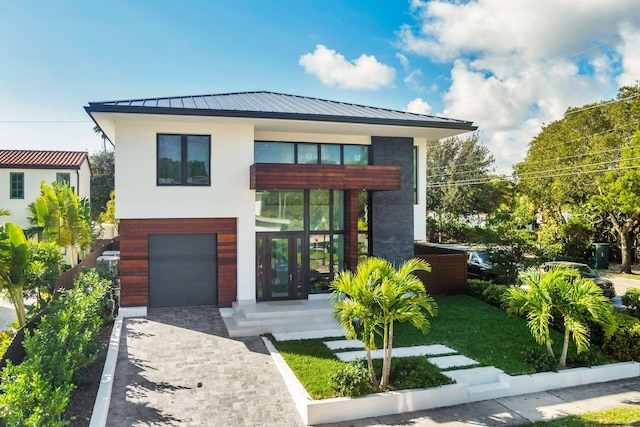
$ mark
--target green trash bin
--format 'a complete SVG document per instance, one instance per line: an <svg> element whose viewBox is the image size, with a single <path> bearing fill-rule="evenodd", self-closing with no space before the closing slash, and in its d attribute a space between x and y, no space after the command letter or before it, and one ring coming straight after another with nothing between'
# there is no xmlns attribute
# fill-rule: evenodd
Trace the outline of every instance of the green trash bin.
<svg viewBox="0 0 640 427"><path fill-rule="evenodd" d="M592 267L596 269L608 269L609 265L609 253L610 249L608 243L593 243L592 262Z"/></svg>

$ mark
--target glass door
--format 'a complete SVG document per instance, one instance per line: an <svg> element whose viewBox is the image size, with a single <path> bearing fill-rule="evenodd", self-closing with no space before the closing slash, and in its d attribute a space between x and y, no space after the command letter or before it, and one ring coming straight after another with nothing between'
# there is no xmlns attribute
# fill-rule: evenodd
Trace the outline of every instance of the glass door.
<svg viewBox="0 0 640 427"><path fill-rule="evenodd" d="M302 258L303 254L302 235L298 233L289 233L285 234L265 234L258 237L257 249L258 267L257 300L279 300L304 298L306 295L303 284Z"/></svg>

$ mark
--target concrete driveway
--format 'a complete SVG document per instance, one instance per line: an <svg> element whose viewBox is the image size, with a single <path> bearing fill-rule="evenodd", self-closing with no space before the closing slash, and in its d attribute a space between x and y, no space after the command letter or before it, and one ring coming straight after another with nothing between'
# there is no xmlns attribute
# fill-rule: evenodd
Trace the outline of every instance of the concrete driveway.
<svg viewBox="0 0 640 427"><path fill-rule="evenodd" d="M150 309L147 318L128 318L124 321L108 416L106 425L115 427L135 426L301 426L302 422L287 388L260 337L230 339L217 309L213 307Z"/></svg>

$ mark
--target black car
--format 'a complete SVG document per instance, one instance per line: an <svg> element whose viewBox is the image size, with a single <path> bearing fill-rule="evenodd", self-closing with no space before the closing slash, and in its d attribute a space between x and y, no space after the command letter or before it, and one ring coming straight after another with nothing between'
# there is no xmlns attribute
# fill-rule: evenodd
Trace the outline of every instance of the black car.
<svg viewBox="0 0 640 427"><path fill-rule="evenodd" d="M595 271L585 264L565 261L556 261L552 262L547 262L541 266L542 271L547 271L553 267L562 266L577 270L582 278L585 278L590 280L602 289L604 295L609 298L615 297L615 290L612 282L609 280L601 276Z"/></svg>
<svg viewBox="0 0 640 427"><path fill-rule="evenodd" d="M491 260L491 253L487 250L467 250L467 277L470 278L490 281L491 280L495 281L496 275L493 262Z"/></svg>

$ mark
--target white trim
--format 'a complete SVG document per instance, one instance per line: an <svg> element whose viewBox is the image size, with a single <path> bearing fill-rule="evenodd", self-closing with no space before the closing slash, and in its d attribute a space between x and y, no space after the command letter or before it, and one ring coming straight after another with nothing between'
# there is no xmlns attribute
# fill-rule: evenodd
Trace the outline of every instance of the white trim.
<svg viewBox="0 0 640 427"><path fill-rule="evenodd" d="M114 322L107 355L103 370L100 384L94 405L89 427L101 427L106 425L107 418L109 410L115 371L119 350L119 346L122 330L123 318L120 314Z"/></svg>
<svg viewBox="0 0 640 427"><path fill-rule="evenodd" d="M134 306L132 307L120 307L118 311L120 316L125 318L132 317L147 317L147 306Z"/></svg>

